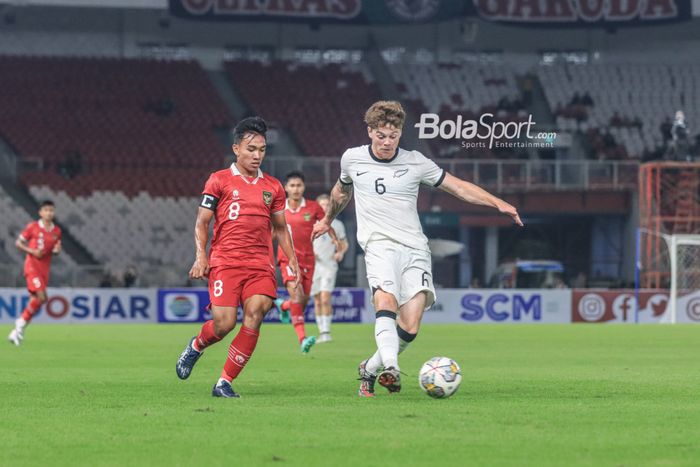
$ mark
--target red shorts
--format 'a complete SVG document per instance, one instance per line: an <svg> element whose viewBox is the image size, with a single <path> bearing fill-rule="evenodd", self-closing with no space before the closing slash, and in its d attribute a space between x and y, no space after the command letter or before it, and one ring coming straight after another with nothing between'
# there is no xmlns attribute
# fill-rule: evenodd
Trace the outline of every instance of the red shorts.
<svg viewBox="0 0 700 467"><path fill-rule="evenodd" d="M301 284L304 295L310 295L314 271L314 266L304 265L300 264L299 266L301 275ZM298 278L290 274L287 261L280 261L279 265L284 284L286 286L288 282L298 280Z"/></svg>
<svg viewBox="0 0 700 467"><path fill-rule="evenodd" d="M218 306L235 307L244 304L247 299L254 295L265 295L276 299L277 284L274 272L256 269L228 268L216 267L210 270L208 285L211 304Z"/></svg>
<svg viewBox="0 0 700 467"><path fill-rule="evenodd" d="M27 285L27 290L32 294L41 291L45 291L47 287L48 283L48 275L40 274L36 272L32 271L25 271L25 277Z"/></svg>

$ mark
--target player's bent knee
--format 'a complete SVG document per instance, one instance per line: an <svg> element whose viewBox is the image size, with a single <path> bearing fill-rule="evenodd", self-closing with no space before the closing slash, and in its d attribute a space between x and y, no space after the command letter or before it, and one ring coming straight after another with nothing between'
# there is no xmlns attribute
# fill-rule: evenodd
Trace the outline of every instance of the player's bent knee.
<svg viewBox="0 0 700 467"><path fill-rule="evenodd" d="M232 307L213 307L212 312L214 324L214 331L218 337L223 337L233 330L236 325L236 317L237 309Z"/></svg>
<svg viewBox="0 0 700 467"><path fill-rule="evenodd" d="M258 310L250 310L244 312L243 322L243 326L247 328L257 330L261 327L266 311Z"/></svg>

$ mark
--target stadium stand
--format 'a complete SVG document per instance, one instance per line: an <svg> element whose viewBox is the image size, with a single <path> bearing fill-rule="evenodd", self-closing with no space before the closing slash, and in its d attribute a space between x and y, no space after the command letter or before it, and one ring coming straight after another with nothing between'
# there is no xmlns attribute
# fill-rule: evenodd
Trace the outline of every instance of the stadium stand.
<svg viewBox="0 0 700 467"><path fill-rule="evenodd" d="M173 61L134 59L88 58L3 57L0 61L0 107L0 133L23 159L38 161L45 171L41 175L29 174L23 180L28 184L45 183L78 193L86 190L114 187L114 181L127 182L124 189L132 195L139 189L176 195L179 184L179 172L163 173L162 169L175 167L203 172L220 165L224 148L219 144L214 129L231 125L230 116L200 66L195 61Z"/></svg>
<svg viewBox="0 0 700 467"><path fill-rule="evenodd" d="M685 110L687 121L700 122L700 66L696 64L645 64L618 62L614 63L578 65L564 64L538 67L538 76L544 90L549 106L557 117L557 126L564 131L580 130L588 135L592 148L591 157L598 159L645 159L650 154L665 146L665 133L661 128L671 119L677 110ZM697 128L691 139L697 135Z"/></svg>
<svg viewBox="0 0 700 467"><path fill-rule="evenodd" d="M514 67L499 64L449 63L409 63L398 61L386 62L401 94L401 99L417 114L428 112L438 114L444 119L452 119L461 114L464 119L477 119L484 113L492 113L501 121L523 121L527 118L517 81L516 71ZM441 141L435 138L431 143L436 154L442 157L448 157L459 151L459 145L451 141ZM496 156L490 149L475 149L470 151L470 158L492 158ZM505 157L513 156L509 150Z"/></svg>
<svg viewBox="0 0 700 467"><path fill-rule="evenodd" d="M247 60L226 61L225 66L229 79L255 113L277 125L292 130L305 156L339 156L349 147L356 146L367 139L366 128L361 118L370 104L380 98L380 92L366 65L347 63L327 63L311 64L294 61L269 60L265 61Z"/></svg>
<svg viewBox="0 0 700 467"><path fill-rule="evenodd" d="M19 252L14 246L14 242L18 235L32 219L23 208L17 205L2 187L0 187L0 218L3 221L0 225L0 252L3 262L8 261L17 264L21 264L24 259L24 255Z"/></svg>
<svg viewBox="0 0 700 467"><path fill-rule="evenodd" d="M36 218L29 215L23 208L16 204L9 194L1 186L0 189L0 228L0 279L4 285L24 285L21 266L24 262L25 255L15 247L14 242L28 223L32 222ZM52 258L52 277L62 280L66 279L65 275L72 268L76 266L76 262L65 252ZM61 222L64 229L66 224Z"/></svg>
<svg viewBox="0 0 700 467"><path fill-rule="evenodd" d="M173 279L179 279L181 283L186 277L186 270L193 260L192 227L198 204L198 197L152 196L145 191L131 198L120 191L95 191L88 195L74 197L62 190L56 190L47 186L31 186L30 192L36 199L51 198L60 208L61 218L64 224L69 226L72 234L95 258L109 270L119 272L133 265L143 272L152 266L172 266Z"/></svg>

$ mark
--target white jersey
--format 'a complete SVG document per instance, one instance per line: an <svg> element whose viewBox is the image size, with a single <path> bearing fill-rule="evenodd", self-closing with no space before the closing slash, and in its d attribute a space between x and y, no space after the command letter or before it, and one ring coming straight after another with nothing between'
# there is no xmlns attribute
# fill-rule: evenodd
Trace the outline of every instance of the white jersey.
<svg viewBox="0 0 700 467"><path fill-rule="evenodd" d="M422 230L417 210L417 199L420 185L425 184L437 187L444 181L445 171L418 151L408 151L400 148L392 159L381 160L373 154L369 145L347 149L341 159L340 183L353 184L357 218L357 240L364 251L371 240L389 239L412 248L429 252L428 241Z"/></svg>
<svg viewBox="0 0 700 467"><path fill-rule="evenodd" d="M337 263L333 257L336 252L335 246L329 234L327 233L313 240L313 248L315 255L316 265L324 265L332 267L337 267ZM331 226L335 232L338 240L346 240L346 232L343 222L337 219L333 219Z"/></svg>

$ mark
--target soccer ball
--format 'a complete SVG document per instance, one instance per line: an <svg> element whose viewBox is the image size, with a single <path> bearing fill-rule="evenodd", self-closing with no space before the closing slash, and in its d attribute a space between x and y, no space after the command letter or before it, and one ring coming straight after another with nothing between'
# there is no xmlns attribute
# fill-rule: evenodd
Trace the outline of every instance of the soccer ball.
<svg viewBox="0 0 700 467"><path fill-rule="evenodd" d="M437 398L445 398L449 397L455 393L459 387L462 379L461 370L458 364L450 358L444 357L434 357L426 362L422 367L419 374L419 382L420 386L430 397Z"/></svg>

